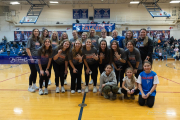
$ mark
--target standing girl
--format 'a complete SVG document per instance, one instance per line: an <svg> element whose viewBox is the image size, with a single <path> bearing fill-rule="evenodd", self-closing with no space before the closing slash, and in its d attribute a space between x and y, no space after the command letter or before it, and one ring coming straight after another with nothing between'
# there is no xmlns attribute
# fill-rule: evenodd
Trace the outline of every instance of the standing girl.
<svg viewBox="0 0 180 120"><path fill-rule="evenodd" d="M64 41L62 40L68 39L68 34L64 32L63 32L61 36L60 43L60 44ZM67 85L67 79L66 81L67 75L64 75L64 84Z"/></svg>
<svg viewBox="0 0 180 120"><path fill-rule="evenodd" d="M142 68L142 62L140 53L138 49L134 47L134 42L131 40L127 42L126 47L127 45L127 50L125 51L127 56L127 60L128 66L132 68L133 70L133 72L137 78L142 71L143 71Z"/></svg>
<svg viewBox="0 0 180 120"><path fill-rule="evenodd" d="M116 99L116 95L118 90L117 82L115 72L114 74L112 65L108 64L105 66L105 71L101 74L100 79L100 85L99 90L101 94L103 91L104 95L104 98L109 99L110 97L108 93L112 91L113 95L113 99Z"/></svg>
<svg viewBox="0 0 180 120"><path fill-rule="evenodd" d="M74 37L70 39L70 41L72 45L72 48L75 42L78 38L78 34L76 30L73 30L72 34L73 36Z"/></svg>
<svg viewBox="0 0 180 120"><path fill-rule="evenodd" d="M110 60L110 56L109 58L110 54L110 50L108 49L106 40L101 40L100 42L99 51L98 56L99 54L99 66L100 74L102 74L105 69L105 67L108 63L109 65Z"/></svg>
<svg viewBox="0 0 180 120"><path fill-rule="evenodd" d="M149 61L145 61L143 66L144 70L145 71L141 72L139 76L137 81L140 92L139 95L139 99L138 101L141 106L144 106L145 104L145 100L147 100L147 103L148 107L153 107L155 101L156 89L158 83L159 85L159 82L157 74L153 71L151 71L151 67L152 67L150 62Z"/></svg>
<svg viewBox="0 0 180 120"><path fill-rule="evenodd" d="M28 62L29 66L31 72L29 78L29 86L28 91L33 92L35 92L36 88L37 90L38 88L36 85L37 71L35 65L35 61L34 59L37 55L38 48L39 48L41 44L40 45L40 41L39 34L40 34L39 30L35 28L34 30L33 28L32 34L30 38L27 42L27 44L26 51L28 55L31 60ZM32 85L33 82L33 87Z"/></svg>
<svg viewBox="0 0 180 120"><path fill-rule="evenodd" d="M49 76L50 78L49 74L50 76L50 66L52 58L52 49L51 42L49 38L46 38L44 41L43 45L42 46L38 51L38 64L36 64L36 68L39 74L40 79L39 84L40 86L39 91L39 95L43 95L42 84L43 86L43 80L45 80L45 87L44 94L48 94L48 89L47 91Z"/></svg>
<svg viewBox="0 0 180 120"><path fill-rule="evenodd" d="M63 40L61 44L54 49L53 57L54 55L53 60L56 61L52 63L54 64L53 66L55 70L55 75L56 89L56 93L59 93L60 92L59 89L59 78L60 76L61 86L61 92L63 92L63 93L65 92L64 85L64 75L67 75L68 71L67 69L68 63L68 56L70 48L70 44L71 45L69 40L67 39L65 40Z"/></svg>
<svg viewBox="0 0 180 120"><path fill-rule="evenodd" d="M93 46L91 40L92 39L87 39L85 46L84 45L82 50L83 52L84 69L85 71L85 79L86 85L85 92L88 92L89 90L88 86L89 80L89 76L91 73L91 77L94 81L94 85L93 90L94 93L97 92L96 83L97 85L97 79L98 69L97 71L98 61L99 59L97 53L97 49L94 47Z"/></svg>
<svg viewBox="0 0 180 120"><path fill-rule="evenodd" d="M116 40L112 41L111 45L110 56L110 63L112 63L115 69L116 78L117 80L117 85L120 79L120 87L118 91L119 95L121 93L122 83L122 81L124 77L125 70L126 64L125 65L127 58L127 57L124 50L121 48L120 49L118 43Z"/></svg>
<svg viewBox="0 0 180 120"><path fill-rule="evenodd" d="M136 76L135 78L133 75L133 69L129 67L128 69L127 67L125 74L126 72L126 76L124 77L122 87L123 87L122 90L121 90L124 95L124 99L129 99L129 96L128 98L127 94L131 95L131 99L135 100L133 99L135 99L134 95L136 95L140 92L139 91L136 81L137 82Z"/></svg>
<svg viewBox="0 0 180 120"><path fill-rule="evenodd" d="M83 32L82 35L81 39L82 43L82 46L84 46L86 42L87 38L87 32Z"/></svg>
<svg viewBox="0 0 180 120"><path fill-rule="evenodd" d="M75 93L75 84L77 78L77 92L80 93L81 91L81 82L82 66L83 66L82 59L82 42L81 44L80 40L76 40L76 42L75 42L71 51L69 55L69 65L70 63L69 67L71 76L71 93Z"/></svg>

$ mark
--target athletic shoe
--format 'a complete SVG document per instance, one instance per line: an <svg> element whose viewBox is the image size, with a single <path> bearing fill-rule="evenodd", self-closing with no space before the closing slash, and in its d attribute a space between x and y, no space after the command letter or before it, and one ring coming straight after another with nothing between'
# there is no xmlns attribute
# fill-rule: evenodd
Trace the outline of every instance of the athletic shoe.
<svg viewBox="0 0 180 120"><path fill-rule="evenodd" d="M81 78L81 84L85 83L83 82Z"/></svg>
<svg viewBox="0 0 180 120"><path fill-rule="evenodd" d="M48 93L48 89L46 87L44 90L44 94L47 95Z"/></svg>
<svg viewBox="0 0 180 120"><path fill-rule="evenodd" d="M133 95L131 95L130 99L135 100L135 96Z"/></svg>
<svg viewBox="0 0 180 120"><path fill-rule="evenodd" d="M32 86L28 88L28 91L31 92L35 92L35 90Z"/></svg>
<svg viewBox="0 0 180 120"><path fill-rule="evenodd" d="M64 93L65 93L65 91L64 87L61 87L61 92Z"/></svg>
<svg viewBox="0 0 180 120"><path fill-rule="evenodd" d="M37 90L39 89L40 88L35 85L37 84L33 84L33 88L36 90Z"/></svg>
<svg viewBox="0 0 180 120"><path fill-rule="evenodd" d="M119 88L118 93L119 94L121 94L121 88Z"/></svg>
<svg viewBox="0 0 180 120"><path fill-rule="evenodd" d="M75 92L75 90L71 90L71 93L74 94Z"/></svg>
<svg viewBox="0 0 180 120"><path fill-rule="evenodd" d="M160 61L160 59L157 60Z"/></svg>
<svg viewBox="0 0 180 120"><path fill-rule="evenodd" d="M93 88L93 93L96 93L97 91L97 89L95 85Z"/></svg>
<svg viewBox="0 0 180 120"><path fill-rule="evenodd" d="M88 93L89 91L89 89L87 85L85 88L85 92Z"/></svg>
<svg viewBox="0 0 180 120"><path fill-rule="evenodd" d="M81 90L76 91L79 93L81 93Z"/></svg>
<svg viewBox="0 0 180 120"><path fill-rule="evenodd" d="M39 89L39 95L43 95L43 90L41 89Z"/></svg>
<svg viewBox="0 0 180 120"><path fill-rule="evenodd" d="M48 85L51 85L51 80L49 79Z"/></svg>
<svg viewBox="0 0 180 120"><path fill-rule="evenodd" d="M114 92L112 98L113 100L116 99L116 94Z"/></svg>
<svg viewBox="0 0 180 120"><path fill-rule="evenodd" d="M92 79L89 83L90 85L93 84L93 80Z"/></svg>
<svg viewBox="0 0 180 120"><path fill-rule="evenodd" d="M104 93L104 97L105 99L109 99L110 97L108 94Z"/></svg>
<svg viewBox="0 0 180 120"><path fill-rule="evenodd" d="M164 61L164 59L161 60Z"/></svg>
<svg viewBox="0 0 180 120"><path fill-rule="evenodd" d="M60 92L59 87L56 87L56 93L59 93Z"/></svg>
<svg viewBox="0 0 180 120"><path fill-rule="evenodd" d="M67 80L64 80L64 85L67 85Z"/></svg>
<svg viewBox="0 0 180 120"><path fill-rule="evenodd" d="M176 59L175 60L176 62Z"/></svg>
<svg viewBox="0 0 180 120"><path fill-rule="evenodd" d="M43 81L43 86L45 86L45 81Z"/></svg>

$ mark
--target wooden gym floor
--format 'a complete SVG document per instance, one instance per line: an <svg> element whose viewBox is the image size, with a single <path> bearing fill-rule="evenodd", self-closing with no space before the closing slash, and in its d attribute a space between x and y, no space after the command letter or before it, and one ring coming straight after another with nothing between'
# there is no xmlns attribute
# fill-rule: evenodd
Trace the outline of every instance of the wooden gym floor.
<svg viewBox="0 0 180 120"><path fill-rule="evenodd" d="M158 75L160 83L157 87L157 92L154 108L149 108L146 106L139 106L137 101L139 100L137 95L135 100L119 100L120 95L118 95L116 100L108 100L106 99L98 93L92 93L92 85L90 85L91 92L84 94L84 85L82 85L83 93L70 94L70 75L67 76L68 85L65 86L66 92L64 93L55 93L54 76L54 71L51 78L52 84L48 88L50 94L40 96L36 90L36 93L31 93L27 91L28 87L29 72L30 72L28 65L0 65L0 116L0 120L82 120L136 120L134 119L141 120L180 120L180 61L174 61L170 60L166 61L159 61L155 60L153 65L153 69ZM83 108L77 106L82 103L83 102L88 105ZM81 76L84 82L84 75ZM99 84L99 75L98 77L98 86ZM37 85L38 87L38 80Z"/></svg>

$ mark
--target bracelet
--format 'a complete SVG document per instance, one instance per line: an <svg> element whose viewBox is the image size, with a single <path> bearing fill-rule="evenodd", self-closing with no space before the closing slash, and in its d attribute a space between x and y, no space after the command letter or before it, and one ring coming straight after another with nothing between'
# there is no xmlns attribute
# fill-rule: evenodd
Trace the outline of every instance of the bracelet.
<svg viewBox="0 0 180 120"><path fill-rule="evenodd" d="M147 92L151 95L153 93L149 92Z"/></svg>
<svg viewBox="0 0 180 120"><path fill-rule="evenodd" d="M120 60L121 60L121 58L117 59Z"/></svg>

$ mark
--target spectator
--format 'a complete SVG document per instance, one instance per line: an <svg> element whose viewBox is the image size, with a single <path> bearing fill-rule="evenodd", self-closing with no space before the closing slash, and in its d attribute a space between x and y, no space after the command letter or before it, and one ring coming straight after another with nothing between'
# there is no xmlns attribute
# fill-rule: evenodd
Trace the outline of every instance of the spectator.
<svg viewBox="0 0 180 120"><path fill-rule="evenodd" d="M158 61L161 59L163 62L162 50L162 49L159 50Z"/></svg>
<svg viewBox="0 0 180 120"><path fill-rule="evenodd" d="M175 61L178 60L180 61L179 50L180 49L176 48L174 49L175 53L175 58L176 56Z"/></svg>
<svg viewBox="0 0 180 120"><path fill-rule="evenodd" d="M174 41L174 38L173 35L170 39L170 44L171 46Z"/></svg>
<svg viewBox="0 0 180 120"><path fill-rule="evenodd" d="M169 52L170 55L173 55L174 53L173 47L171 45Z"/></svg>
<svg viewBox="0 0 180 120"><path fill-rule="evenodd" d="M120 48L121 48L125 47L123 45L123 39L125 39L125 37L123 36L118 36L118 34L117 30L113 30L112 34L113 36L113 40L112 38L111 42L115 40L118 42Z"/></svg>
<svg viewBox="0 0 180 120"><path fill-rule="evenodd" d="M165 50L163 50L162 55L164 60L167 60L167 51Z"/></svg>

